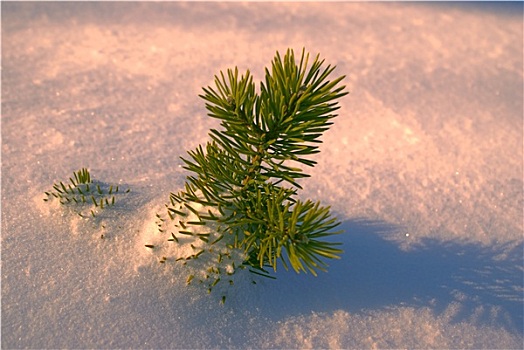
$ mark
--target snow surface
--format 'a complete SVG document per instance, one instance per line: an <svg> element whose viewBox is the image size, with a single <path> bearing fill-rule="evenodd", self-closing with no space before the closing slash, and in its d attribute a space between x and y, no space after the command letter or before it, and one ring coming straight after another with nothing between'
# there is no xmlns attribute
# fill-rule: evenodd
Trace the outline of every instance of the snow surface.
<svg viewBox="0 0 524 350"><path fill-rule="evenodd" d="M2 348L523 348L523 29L522 2L503 5L403 3L22 3L2 2ZM336 68L351 93L342 99L339 116L324 140L317 164L300 195L332 206L346 233L338 237L345 251L341 260L330 262L330 271L317 277L278 270L276 280L256 279L244 273L227 292L227 302L222 307L219 293L208 294L197 285L185 287L185 269L172 263L158 264L158 257L142 245L154 239L155 212L168 202L169 192L182 189L186 174L179 159L186 151L206 142L208 130L219 125L208 117L199 94L219 71L236 66L242 71L249 68L258 81L277 50L284 52L288 47L318 53ZM97 181L132 188L130 192L95 220L86 220L43 201L44 191L86 166Z"/></svg>

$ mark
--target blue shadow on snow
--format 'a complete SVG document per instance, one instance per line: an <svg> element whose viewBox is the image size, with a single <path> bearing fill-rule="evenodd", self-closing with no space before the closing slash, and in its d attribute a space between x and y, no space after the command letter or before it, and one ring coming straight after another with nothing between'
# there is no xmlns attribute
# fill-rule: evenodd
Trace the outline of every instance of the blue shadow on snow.
<svg viewBox="0 0 524 350"><path fill-rule="evenodd" d="M318 277L287 272L281 267L276 276L278 280L264 282L259 297L260 309L264 316L275 320L294 315L303 314L305 310L328 312L341 309L351 312L381 309L390 306L429 306L437 315L453 302L461 303L461 310L453 320L457 322L474 319L481 324L502 326L523 333L523 244L493 248L468 243L444 242L433 239L423 239L420 245L405 251L386 237L398 231L394 226L382 223L363 221L347 221L340 226L346 232L334 238L343 244L344 253L341 260L329 261L330 267L328 273L319 273ZM276 296L286 296L279 300Z"/></svg>

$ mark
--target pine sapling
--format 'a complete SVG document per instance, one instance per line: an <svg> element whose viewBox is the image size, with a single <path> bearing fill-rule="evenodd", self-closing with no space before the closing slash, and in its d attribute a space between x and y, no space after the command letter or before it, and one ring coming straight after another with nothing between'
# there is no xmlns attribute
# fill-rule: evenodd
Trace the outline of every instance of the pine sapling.
<svg viewBox="0 0 524 350"><path fill-rule="evenodd" d="M58 201L62 206L70 208L72 211L81 217L87 219L91 217L94 218L104 209L115 205L117 196L130 192L130 189L123 190L117 185L110 185L97 181L92 181L90 172L85 167L75 172L65 183L61 181L54 184L52 190L43 193L47 196L43 200L47 202L52 201Z"/></svg>
<svg viewBox="0 0 524 350"><path fill-rule="evenodd" d="M317 55L311 64L304 49L298 62L292 50L288 50L282 59L278 51L270 67L265 69L265 77L257 94L250 71L239 76L237 67L215 77L215 87L204 88L202 96L209 116L220 120L221 129L212 129L209 134L211 141L188 152L188 158L183 158L184 168L190 172L183 190L171 194L165 212L157 215L158 228L170 243L186 248L174 260L186 265L190 264L197 267L186 279L187 284L198 282L205 284L210 292L221 281L233 282L232 275L239 269L248 268L251 272L272 278L271 270L276 271L279 260L285 269L316 274L327 269L326 259L338 259L343 251L327 237L341 233L334 229L340 224L330 213L330 208L313 201L297 199L298 190L302 188L298 180L310 176L303 172L302 166L313 166L317 163L309 157L319 151L320 137L329 127L339 106L337 100L347 94L340 83L344 77L328 80L335 67L330 65L323 67L324 61Z"/></svg>

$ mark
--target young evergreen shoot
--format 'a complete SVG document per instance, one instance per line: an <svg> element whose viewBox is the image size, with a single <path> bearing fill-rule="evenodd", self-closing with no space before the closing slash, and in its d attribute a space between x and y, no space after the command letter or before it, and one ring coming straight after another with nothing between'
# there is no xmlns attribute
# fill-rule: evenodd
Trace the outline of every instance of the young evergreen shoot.
<svg viewBox="0 0 524 350"><path fill-rule="evenodd" d="M104 209L115 205L116 197L123 193L129 193L129 189L122 191L118 185L108 185L97 181L93 181L87 168L83 168L78 171L73 173L73 177L69 177L69 182L61 182L53 184L53 190L45 192L46 198L42 199L46 202L56 200L62 205L70 208L82 218L94 217Z"/></svg>
<svg viewBox="0 0 524 350"><path fill-rule="evenodd" d="M187 284L196 279L207 284L210 290L221 280L225 280L239 268L248 268L253 272L270 277L270 269L277 271L277 261L281 261L284 268L316 274L327 269L326 259L337 259L342 252L328 237L341 232L333 230L340 224L330 213L330 209L317 202L297 199L297 191L302 188L297 180L310 176L303 172L302 166L313 166L317 163L309 157L319 151L320 137L330 126L338 108L337 100L348 93L340 83L344 76L328 80L335 67L324 63L317 55L310 64L309 55L303 50L298 62L291 49L283 57L277 52L270 68L265 68L265 77L257 94L250 71L240 76L237 67L215 77L215 87L204 88L202 96L209 116L220 120L221 129L212 129L210 134L211 141L188 152L188 158L182 158L186 169L191 172L182 191L171 194L166 213L157 216L160 231L166 234L171 244L190 245L191 253L175 258L185 264L197 261L204 254L212 254L206 260L202 276L189 275Z"/></svg>

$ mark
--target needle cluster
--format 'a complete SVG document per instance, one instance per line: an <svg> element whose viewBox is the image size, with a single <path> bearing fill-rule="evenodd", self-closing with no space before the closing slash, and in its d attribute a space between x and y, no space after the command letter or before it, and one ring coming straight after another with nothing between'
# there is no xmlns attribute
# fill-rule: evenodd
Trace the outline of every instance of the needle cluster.
<svg viewBox="0 0 524 350"><path fill-rule="evenodd" d="M94 217L102 210L108 207L114 206L116 201L115 197L122 193L118 185L108 185L101 182L96 182L91 179L91 175L87 168L83 168L73 173L73 177L69 177L69 182L59 182L54 184L52 190L44 192L46 196L44 199L45 202L56 200L63 206L69 207L80 216L83 218ZM128 188L124 193L130 192Z"/></svg>
<svg viewBox="0 0 524 350"><path fill-rule="evenodd" d="M309 157L319 151L320 137L330 126L338 108L337 100L348 93L339 84L344 77L328 80L335 67L329 65L325 67L317 55L309 66L309 55L303 50L298 62L292 50L288 50L283 59L277 51L270 69L265 68L265 77L257 94L250 71L240 76L237 67L215 77L215 87L204 88L201 96L205 101L209 116L220 120L221 129L212 129L210 134L211 141L188 152L189 158L182 158L186 169L191 172L182 191L171 193L166 215L159 215L159 230L167 233L171 242L178 244L180 238L191 236L204 242L207 247L198 249L198 255L213 252L213 244L223 239L229 250L242 252L242 268L247 267L253 272L269 276L268 267L276 271L279 260L286 269L313 273L326 270L327 265L324 260L338 258L342 251L328 237L341 232L333 230L340 224L330 213L329 207L322 206L319 202L297 199L297 191L302 188L298 180L310 176L303 172L302 166L313 166L317 163Z"/></svg>

